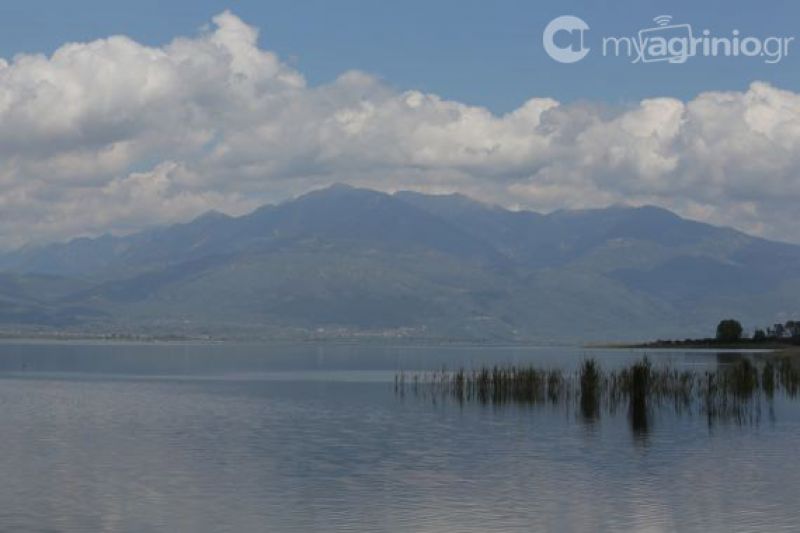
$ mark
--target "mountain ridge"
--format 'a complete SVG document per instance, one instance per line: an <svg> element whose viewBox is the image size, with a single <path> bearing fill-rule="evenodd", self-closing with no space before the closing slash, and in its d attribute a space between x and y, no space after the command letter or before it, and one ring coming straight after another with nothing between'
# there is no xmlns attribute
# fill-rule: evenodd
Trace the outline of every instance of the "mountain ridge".
<svg viewBox="0 0 800 533"><path fill-rule="evenodd" d="M765 240L730 229L684 219L663 208L648 206L540 213L508 210L460 195L428 195L404 190L391 194L339 185L310 192L281 204L263 206L238 218L210 211L188 222L118 237L84 238L0 255L0 272L28 281L29 291L21 295L0 283L0 326L54 327L54 323L78 328L142 331L154 330L218 336L306 336L335 331L337 335L409 335L424 338L491 339L528 341L641 339L706 333L721 316L734 315L761 325L796 313L800 295L800 246ZM55 292L37 277L50 276L60 280ZM3 313L14 304L31 313ZM68 310L82 310L70 322Z"/></svg>

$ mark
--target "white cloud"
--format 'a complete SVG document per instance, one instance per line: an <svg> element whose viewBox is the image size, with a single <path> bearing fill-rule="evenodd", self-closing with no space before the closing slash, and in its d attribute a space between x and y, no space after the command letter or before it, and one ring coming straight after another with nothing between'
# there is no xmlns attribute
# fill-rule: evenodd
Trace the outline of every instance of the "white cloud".
<svg viewBox="0 0 800 533"><path fill-rule="evenodd" d="M687 102L669 98L648 99L621 110L586 104L563 105L551 98L533 98L506 116L418 91L397 92L365 72L347 72L329 84L308 88L301 74L258 46L258 31L227 11L213 18L214 27L192 38L178 38L163 47L148 47L123 36L62 46L52 56L22 55L0 62L0 246L112 231L130 231L149 225L187 219L210 208L236 213L340 180L390 191L407 187L432 192L460 191L510 206L547 210L624 203L661 205L685 215L799 242L793 232L800 199L800 95L756 81L745 92L707 92Z"/></svg>

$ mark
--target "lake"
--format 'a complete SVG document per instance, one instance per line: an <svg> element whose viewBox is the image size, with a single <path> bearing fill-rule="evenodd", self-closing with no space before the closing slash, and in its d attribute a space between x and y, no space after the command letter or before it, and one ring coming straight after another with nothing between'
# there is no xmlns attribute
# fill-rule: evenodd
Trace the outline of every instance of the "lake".
<svg viewBox="0 0 800 533"><path fill-rule="evenodd" d="M589 356L608 369L639 359L643 352L570 348L408 347L325 345L162 344L5 342L0 344L0 473L0 529L11 531L186 531L190 532L249 531L596 531L795 531L800 520L800 402L780 392L772 399L760 398L746 421L713 420L694 410L656 409L645 435L633 430L624 409L584 421L573 405L492 405L395 392L395 373L513 363L574 370ZM716 368L742 357L760 360L764 355L649 351L651 362L695 369Z"/></svg>

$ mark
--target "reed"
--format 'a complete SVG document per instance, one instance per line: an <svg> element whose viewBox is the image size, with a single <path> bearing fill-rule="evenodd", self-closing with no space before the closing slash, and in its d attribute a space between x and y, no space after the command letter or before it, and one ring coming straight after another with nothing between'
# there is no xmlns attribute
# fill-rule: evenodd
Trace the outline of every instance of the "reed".
<svg viewBox="0 0 800 533"><path fill-rule="evenodd" d="M600 410L601 379L601 374L598 363L593 359L589 359L584 361L580 369L580 406L583 417L589 420L593 420L599 418Z"/></svg>

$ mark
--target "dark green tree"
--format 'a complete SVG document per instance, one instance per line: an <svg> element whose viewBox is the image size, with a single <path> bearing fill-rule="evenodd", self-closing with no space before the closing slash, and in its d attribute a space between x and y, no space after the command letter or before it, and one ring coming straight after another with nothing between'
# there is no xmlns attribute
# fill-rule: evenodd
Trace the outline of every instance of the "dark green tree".
<svg viewBox="0 0 800 533"><path fill-rule="evenodd" d="M741 323L733 319L725 319L718 324L716 332L716 339L721 342L734 342L739 341L742 337L743 329Z"/></svg>
<svg viewBox="0 0 800 533"><path fill-rule="evenodd" d="M763 342L767 340L767 334L764 330L759 328L754 331L753 337L753 341L758 342Z"/></svg>

